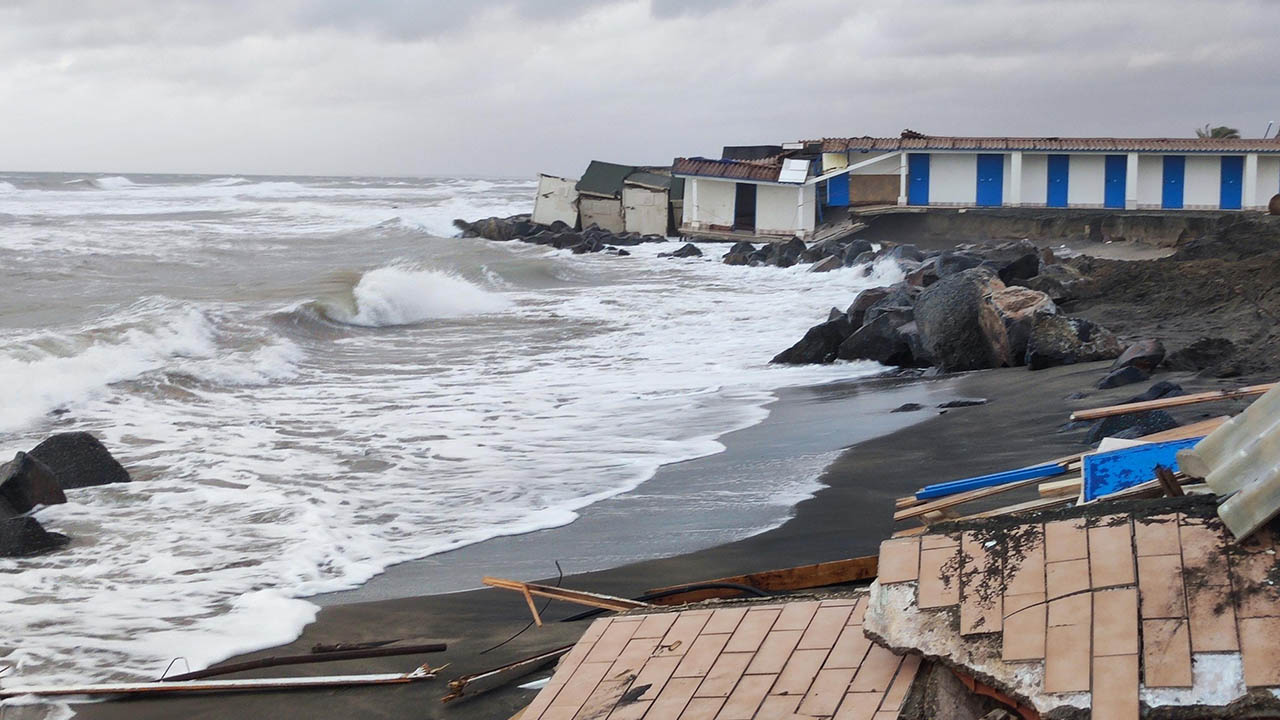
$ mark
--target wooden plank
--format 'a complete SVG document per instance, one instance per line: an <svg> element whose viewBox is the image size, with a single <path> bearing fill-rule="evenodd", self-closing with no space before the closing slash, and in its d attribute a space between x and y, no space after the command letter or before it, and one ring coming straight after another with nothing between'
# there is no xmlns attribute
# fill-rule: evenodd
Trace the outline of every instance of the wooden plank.
<svg viewBox="0 0 1280 720"><path fill-rule="evenodd" d="M1023 512L1029 512L1068 505L1074 501L1074 497L1052 497L1038 499L964 516L956 520L966 520L986 518Z"/></svg>
<svg viewBox="0 0 1280 720"><path fill-rule="evenodd" d="M1148 401L1109 406L1073 412L1070 416L1071 421L1091 420L1126 414L1191 405L1222 400L1250 397L1261 395L1276 387L1276 382L1234 389L1197 393Z"/></svg>
<svg viewBox="0 0 1280 720"><path fill-rule="evenodd" d="M497 588L515 591L535 596L544 597L587 606L619 612L638 608L651 607L648 603L601 594L509 580L487 576L482 579L483 584Z"/></svg>
<svg viewBox="0 0 1280 720"><path fill-rule="evenodd" d="M285 678L258 678L223 680L203 680L168 682L108 683L81 685L19 686L0 689L0 698L9 698L23 695L54 696L79 695L129 695L269 691L314 688L327 688L410 683L435 678L435 671L424 665L409 673Z"/></svg>
<svg viewBox="0 0 1280 720"><path fill-rule="evenodd" d="M787 568L763 571L702 581L706 583L729 583L745 585L768 591L800 590L874 579L878 570L878 554ZM654 604L681 604L707 598L740 595L740 591L727 589L723 590L693 591L654 600ZM651 589L646 594L669 591L697 583L684 584ZM712 593L700 598L704 593Z"/></svg>
<svg viewBox="0 0 1280 720"><path fill-rule="evenodd" d="M914 507L894 513L894 522L913 518L932 512L943 510L974 501L1037 484L1043 480L1043 475L1006 484L972 490L952 495Z"/></svg>
<svg viewBox="0 0 1280 720"><path fill-rule="evenodd" d="M1038 492L1041 497L1051 497L1078 496L1082 482L1082 476L1073 476L1065 479L1043 483L1038 486Z"/></svg>

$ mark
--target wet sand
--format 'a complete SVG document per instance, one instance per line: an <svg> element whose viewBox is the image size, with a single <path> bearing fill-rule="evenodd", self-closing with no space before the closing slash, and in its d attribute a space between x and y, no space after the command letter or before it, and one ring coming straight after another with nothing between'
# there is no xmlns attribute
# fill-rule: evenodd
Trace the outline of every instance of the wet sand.
<svg viewBox="0 0 1280 720"><path fill-rule="evenodd" d="M1091 387L1110 363L1103 362L1030 372L1022 367L947 377L948 395L990 399L989 404L946 411L922 410L923 422L860 442L842 453L822 474L823 490L796 506L792 519L771 531L698 551L564 578L563 586L634 597L652 587L874 553L893 529L892 500L930 483L1023 466L1084 449L1084 427L1062 430L1071 410L1119 402L1145 388L1145 384L1098 392ZM81 717L117 720L140 718L508 718L531 699L535 692L508 687L468 701L442 706L447 680L575 641L586 625L554 621L581 611L579 607L552 603L543 616L550 622L485 655L481 651L503 641L527 625L529 614L521 595L505 591L481 590L330 605L294 644L247 657L304 652L314 644L396 638L430 638L449 642L449 652L431 656L369 660L244 674L248 676L390 672L405 671L422 662L451 663L438 680L409 686L116 702L77 706ZM883 406L871 413L868 391L836 386L814 389L820 412L777 413L794 420L774 425L780 447L790 438L828 429L833 422L874 425L897 421ZM577 553L617 553L617 539L604 534L578 540ZM1192 406L1172 413L1183 423L1222 413L1223 407ZM1188 390L1217 386L1163 373L1155 378L1182 382ZM758 450L726 436L727 453ZM681 532L654 517L646 520L665 533ZM1066 399L1077 391L1089 393L1084 399ZM1026 497L1010 493L1003 503Z"/></svg>

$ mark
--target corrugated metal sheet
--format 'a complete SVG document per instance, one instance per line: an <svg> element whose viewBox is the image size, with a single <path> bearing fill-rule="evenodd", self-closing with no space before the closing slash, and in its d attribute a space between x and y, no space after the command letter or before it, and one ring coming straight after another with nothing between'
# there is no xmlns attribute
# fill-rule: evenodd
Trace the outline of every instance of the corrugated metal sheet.
<svg viewBox="0 0 1280 720"><path fill-rule="evenodd" d="M869 150L961 150L984 151L1101 152L1218 153L1230 152L1249 153L1280 153L1280 141L1257 139L1167 138L1063 137L1019 137L930 136L921 138L827 138L822 141L823 152L839 152Z"/></svg>
<svg viewBox="0 0 1280 720"><path fill-rule="evenodd" d="M625 178L636 171L637 167L621 165L600 161L592 161L586 171L575 187L579 192L606 197L620 198Z"/></svg>
<svg viewBox="0 0 1280 720"><path fill-rule="evenodd" d="M673 173L680 175L714 177L772 182L776 182L781 168L781 158L775 157L757 161L725 161L696 157L694 158L677 158L673 164Z"/></svg>
<svg viewBox="0 0 1280 720"><path fill-rule="evenodd" d="M624 184L629 185L636 185L650 189L661 190L667 190L671 187L672 179L669 175L663 175L645 171L637 171L626 177Z"/></svg>
<svg viewBox="0 0 1280 720"><path fill-rule="evenodd" d="M1178 462L1183 472L1198 477L1204 477L1212 490L1220 496L1230 496L1218 507L1218 514L1238 540L1250 535L1280 513L1280 386L1265 393L1243 412L1222 425L1192 448L1178 452Z"/></svg>

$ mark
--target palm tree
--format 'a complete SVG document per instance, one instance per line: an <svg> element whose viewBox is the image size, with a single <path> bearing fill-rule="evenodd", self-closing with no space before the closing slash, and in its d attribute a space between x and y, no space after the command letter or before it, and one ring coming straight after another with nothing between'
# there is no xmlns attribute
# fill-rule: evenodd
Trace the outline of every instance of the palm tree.
<svg viewBox="0 0 1280 720"><path fill-rule="evenodd" d="M1210 127L1209 123L1201 128L1197 128L1195 132L1197 138L1226 139L1238 139L1240 135L1237 129L1225 126Z"/></svg>

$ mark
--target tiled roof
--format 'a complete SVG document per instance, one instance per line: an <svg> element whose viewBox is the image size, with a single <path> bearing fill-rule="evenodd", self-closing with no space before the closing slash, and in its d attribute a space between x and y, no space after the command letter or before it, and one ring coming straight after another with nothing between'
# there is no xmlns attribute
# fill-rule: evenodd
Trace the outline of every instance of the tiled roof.
<svg viewBox="0 0 1280 720"><path fill-rule="evenodd" d="M824 152L917 150L941 150L1079 152L1167 152L1172 153L1219 152L1280 153L1280 140L1271 139L1156 138L1068 137L989 137L928 136L919 138L827 138L822 141Z"/></svg>
<svg viewBox="0 0 1280 720"><path fill-rule="evenodd" d="M716 177L773 182L777 182L781 166L781 155L754 161L735 161L717 160L698 157L692 158L677 158L673 164L673 174Z"/></svg>
<svg viewBox="0 0 1280 720"><path fill-rule="evenodd" d="M864 597L765 604L753 603L652 614L629 615L597 620L560 662L555 674L521 715L526 720L605 718L639 720L773 720L779 718L897 718L922 662L918 655L900 656L866 638L861 625L868 600Z"/></svg>

